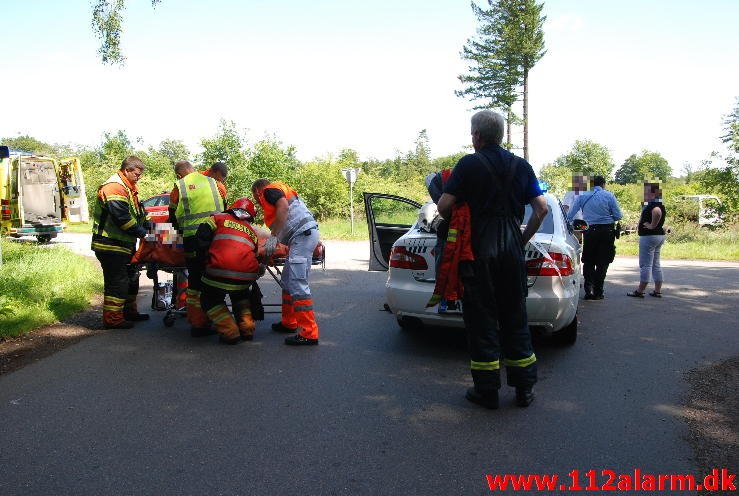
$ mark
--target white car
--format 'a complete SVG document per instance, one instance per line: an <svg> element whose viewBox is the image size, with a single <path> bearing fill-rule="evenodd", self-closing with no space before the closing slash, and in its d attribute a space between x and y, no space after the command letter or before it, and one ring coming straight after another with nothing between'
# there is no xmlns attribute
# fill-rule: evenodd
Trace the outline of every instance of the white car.
<svg viewBox="0 0 739 496"><path fill-rule="evenodd" d="M435 286L435 265L433 252L437 236L429 226L429 219L434 216L435 205L430 202L423 206L407 198L378 193L363 193L370 236L370 255L369 270L389 271L386 286L387 305L403 328L425 325L463 328L462 309L440 313L438 306L426 307ZM577 312L581 282L580 245L558 199L550 194L544 194L550 211L532 240L525 248L528 277L527 313L530 327L547 335L553 335L559 342L570 344L575 342L577 335ZM531 206L526 206L524 224L531 214Z"/></svg>

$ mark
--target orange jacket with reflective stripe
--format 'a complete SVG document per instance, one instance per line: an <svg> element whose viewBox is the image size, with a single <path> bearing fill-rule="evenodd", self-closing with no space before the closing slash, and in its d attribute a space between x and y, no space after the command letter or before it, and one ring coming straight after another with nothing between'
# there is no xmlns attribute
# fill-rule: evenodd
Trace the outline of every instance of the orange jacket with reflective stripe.
<svg viewBox="0 0 739 496"><path fill-rule="evenodd" d="M297 192L288 185L281 182L272 182L264 188L257 198L263 210L265 223L270 228L276 217L276 207L265 200L264 193L267 189L276 189L283 192L288 203L289 203L291 199L298 196Z"/></svg>
<svg viewBox="0 0 739 496"><path fill-rule="evenodd" d="M257 257L257 234L248 222L239 219L229 213L222 213L210 217L206 222L213 231L213 237L209 249L205 272L208 275L223 278L245 281L252 281L258 279L259 264Z"/></svg>
<svg viewBox="0 0 739 496"><path fill-rule="evenodd" d="M436 275L436 282L433 294L426 307L435 306L442 298L449 300L460 300L463 295L463 285L459 273L459 262L475 260L472 249L471 224L471 213L467 203L459 203L452 206L452 213L439 271ZM451 170L443 170L442 179L445 185L451 174Z"/></svg>

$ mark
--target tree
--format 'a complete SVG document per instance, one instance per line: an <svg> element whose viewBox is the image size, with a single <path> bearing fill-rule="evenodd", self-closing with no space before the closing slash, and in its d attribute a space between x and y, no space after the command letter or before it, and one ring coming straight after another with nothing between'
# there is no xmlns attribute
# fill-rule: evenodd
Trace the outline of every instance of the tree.
<svg viewBox="0 0 739 496"><path fill-rule="evenodd" d="M125 58L120 48L120 38L122 30L123 16L123 12L125 9L125 0L93 0L92 23L93 28L101 42L98 52L104 64L116 64L123 65L125 62ZM162 1L160 0L151 0L153 8Z"/></svg>
<svg viewBox="0 0 739 496"><path fill-rule="evenodd" d="M168 159L171 165L180 160L190 160L190 153L186 146L182 141L173 139L169 139L161 141L157 151Z"/></svg>
<svg viewBox="0 0 739 496"><path fill-rule="evenodd" d="M484 104L475 108L499 108L506 114L508 123L506 141L510 144L510 125L515 117L512 109L522 89L524 138L523 148L525 160L529 158L528 129L528 94L529 72L546 53L543 35L543 24L546 19L542 14L543 4L537 4L535 0L488 0L489 10L482 9L473 2L471 8L482 25L477 29L478 39L470 39L463 49L461 57L473 63L469 68L470 75L459 76L460 81L468 86L464 90L455 92L459 96L469 97L473 100L488 100Z"/></svg>
<svg viewBox="0 0 739 496"><path fill-rule="evenodd" d="M739 97L731 114L727 115L724 121L724 135L720 138L727 146L729 152L722 156L714 152L710 159L706 161L706 165L710 166L714 160L723 160L724 164L718 167L707 168L700 173L699 180L702 186L720 196L724 201L726 209L733 212L739 211Z"/></svg>
<svg viewBox="0 0 739 496"><path fill-rule="evenodd" d="M469 39L461 54L462 58L471 62L468 75L461 75L457 77L467 87L460 91L455 91L455 95L483 101L474 109L500 109L506 116L506 128L505 147L511 148L511 127L514 120L513 106L518 99L517 88L522 77L521 71L513 55L506 47L499 28L502 24L502 11L497 4L491 4L491 9L485 10L472 2L471 7L481 25L477 30L479 39Z"/></svg>
<svg viewBox="0 0 739 496"><path fill-rule="evenodd" d="M49 155L53 156L57 155L58 147L38 140L35 138L28 135L20 135L14 138L9 137L0 139L0 143L13 149L24 151L39 155Z"/></svg>
<svg viewBox="0 0 739 496"><path fill-rule="evenodd" d="M566 192L572 189L572 178L574 171L567 167L569 166L549 164L543 167L542 167L538 175L539 180L547 184L549 192L556 195L556 196L563 197Z"/></svg>
<svg viewBox="0 0 739 496"><path fill-rule="evenodd" d="M620 168L616 171L615 178L615 182L620 184L637 183L646 179L660 179L666 182L672 171L666 159L657 152L651 152L644 149L639 156L633 154L626 159Z"/></svg>
<svg viewBox="0 0 739 496"><path fill-rule="evenodd" d="M590 177L598 175L610 180L615 165L611 157L609 150L604 146L589 140L577 140L574 144L570 152L559 157L555 161L554 165L560 167L564 167L572 173L581 172Z"/></svg>

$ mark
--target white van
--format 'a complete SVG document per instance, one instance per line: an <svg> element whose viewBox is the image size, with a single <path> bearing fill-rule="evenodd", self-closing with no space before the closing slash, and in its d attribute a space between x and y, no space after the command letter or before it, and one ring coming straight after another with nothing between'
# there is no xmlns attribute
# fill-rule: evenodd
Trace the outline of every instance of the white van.
<svg viewBox="0 0 739 496"><path fill-rule="evenodd" d="M697 221L700 226L716 226L722 224L723 220L720 215L720 211L722 210L722 203L718 197L713 195L681 195L680 198L686 200L696 202L698 207L698 217Z"/></svg>

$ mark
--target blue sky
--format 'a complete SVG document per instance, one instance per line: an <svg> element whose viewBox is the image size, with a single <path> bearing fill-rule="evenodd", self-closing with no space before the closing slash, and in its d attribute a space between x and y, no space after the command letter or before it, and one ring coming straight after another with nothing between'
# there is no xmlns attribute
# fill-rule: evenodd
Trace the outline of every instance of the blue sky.
<svg viewBox="0 0 739 496"><path fill-rule="evenodd" d="M385 158L410 148L419 130L428 129L433 156L457 152L469 143L470 103L453 95L465 66L458 53L477 25L467 1L295 1L165 0L154 10L148 0L128 0L122 45L128 60L125 68L102 66L95 53L98 45L90 26L90 1L0 0L0 17L4 24L0 55L6 74L0 89L4 97L0 136L28 133L46 141L95 145L105 131L121 129L151 145L165 138L182 138L194 152L201 137L213 135L221 118L235 121L253 141L268 133L296 146L301 160L326 155L347 147L357 149L363 158ZM688 1L618 1L554 0L545 2L547 54L531 72L530 138L532 163L537 169L568 150L576 139L592 139L609 147L617 163L645 148L663 153L677 172L685 161L697 162L719 147L722 115L730 112L739 93L739 2L726 0Z"/></svg>

